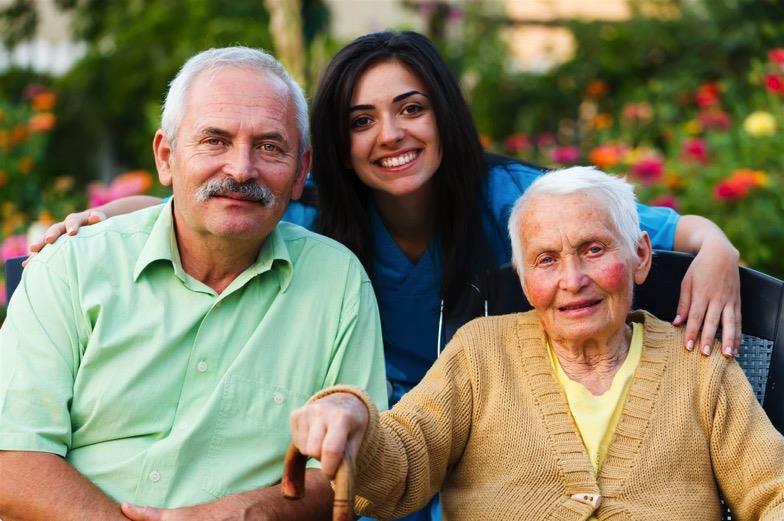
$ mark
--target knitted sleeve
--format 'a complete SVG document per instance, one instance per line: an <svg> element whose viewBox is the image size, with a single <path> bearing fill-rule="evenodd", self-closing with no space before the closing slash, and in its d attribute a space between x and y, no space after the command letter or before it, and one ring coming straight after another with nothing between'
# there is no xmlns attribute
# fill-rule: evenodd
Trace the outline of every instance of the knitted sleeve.
<svg viewBox="0 0 784 521"><path fill-rule="evenodd" d="M384 519L402 516L422 508L440 488L449 467L460 459L471 429L472 415L472 391L465 353L453 340L419 384L408 393L391 410L381 414L376 428L370 425L357 459L356 506L360 513Z"/></svg>
<svg viewBox="0 0 784 521"><path fill-rule="evenodd" d="M763 521L784 519L784 437L773 427L762 408L755 399L750 385L739 365L734 360L727 363L718 383L718 390L711 433L711 455L715 476L735 519L742 521L758 520Z"/></svg>

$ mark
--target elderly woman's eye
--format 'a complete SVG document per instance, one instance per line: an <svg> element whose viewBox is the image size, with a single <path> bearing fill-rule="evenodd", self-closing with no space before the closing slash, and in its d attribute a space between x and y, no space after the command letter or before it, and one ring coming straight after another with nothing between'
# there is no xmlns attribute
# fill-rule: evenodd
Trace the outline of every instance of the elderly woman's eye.
<svg viewBox="0 0 784 521"><path fill-rule="evenodd" d="M593 244L595 245L590 245L587 249L587 253L592 254L599 254L603 252L604 248L600 245L599 245Z"/></svg>
<svg viewBox="0 0 784 521"><path fill-rule="evenodd" d="M553 257L548 255L549 256L542 256L537 260L537 264L540 265L546 265L551 264L555 261Z"/></svg>

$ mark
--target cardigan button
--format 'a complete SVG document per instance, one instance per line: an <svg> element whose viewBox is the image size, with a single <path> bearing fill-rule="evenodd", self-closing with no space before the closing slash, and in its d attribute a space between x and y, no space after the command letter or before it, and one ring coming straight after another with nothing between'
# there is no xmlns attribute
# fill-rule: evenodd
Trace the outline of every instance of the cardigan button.
<svg viewBox="0 0 784 521"><path fill-rule="evenodd" d="M600 505L601 501L601 494L585 493L580 493L571 495L571 499L586 504L593 506L594 510Z"/></svg>

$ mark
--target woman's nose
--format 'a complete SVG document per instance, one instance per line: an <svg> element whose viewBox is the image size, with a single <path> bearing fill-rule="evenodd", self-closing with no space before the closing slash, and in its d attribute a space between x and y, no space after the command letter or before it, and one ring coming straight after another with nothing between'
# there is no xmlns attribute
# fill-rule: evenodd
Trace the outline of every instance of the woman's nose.
<svg viewBox="0 0 784 521"><path fill-rule="evenodd" d="M578 292L587 285L588 278L579 259L572 257L567 257L561 264L561 288L576 294Z"/></svg>
<svg viewBox="0 0 784 521"><path fill-rule="evenodd" d="M395 117L387 117L382 119L378 138L379 143L388 145L396 143L402 140L405 134L405 131Z"/></svg>

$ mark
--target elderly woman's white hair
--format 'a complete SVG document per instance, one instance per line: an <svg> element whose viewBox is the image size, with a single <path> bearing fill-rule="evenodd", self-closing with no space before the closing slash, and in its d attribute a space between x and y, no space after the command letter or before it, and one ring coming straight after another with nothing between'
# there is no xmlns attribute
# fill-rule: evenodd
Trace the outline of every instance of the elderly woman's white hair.
<svg viewBox="0 0 784 521"><path fill-rule="evenodd" d="M215 72L223 68L231 67L268 73L281 80L285 83L291 95L294 108L298 134L298 157L299 161L309 145L309 126L307 102L301 87L291 77L282 65L271 55L261 50L240 46L206 50L190 58L182 67L175 78L171 82L162 110L161 129L172 147L175 147L177 133L186 109L186 100L188 92L197 77L204 72Z"/></svg>
<svg viewBox="0 0 784 521"><path fill-rule="evenodd" d="M623 179L612 176L592 167L578 166L549 172L536 179L516 202L511 213L508 226L512 247L512 261L517 271L521 274L524 268L523 255L523 245L521 241L520 221L526 207L535 199L549 195L560 196L586 192L596 198L597 203L604 206L619 233L622 243L634 254L636 246L641 237L641 233L633 186Z"/></svg>

